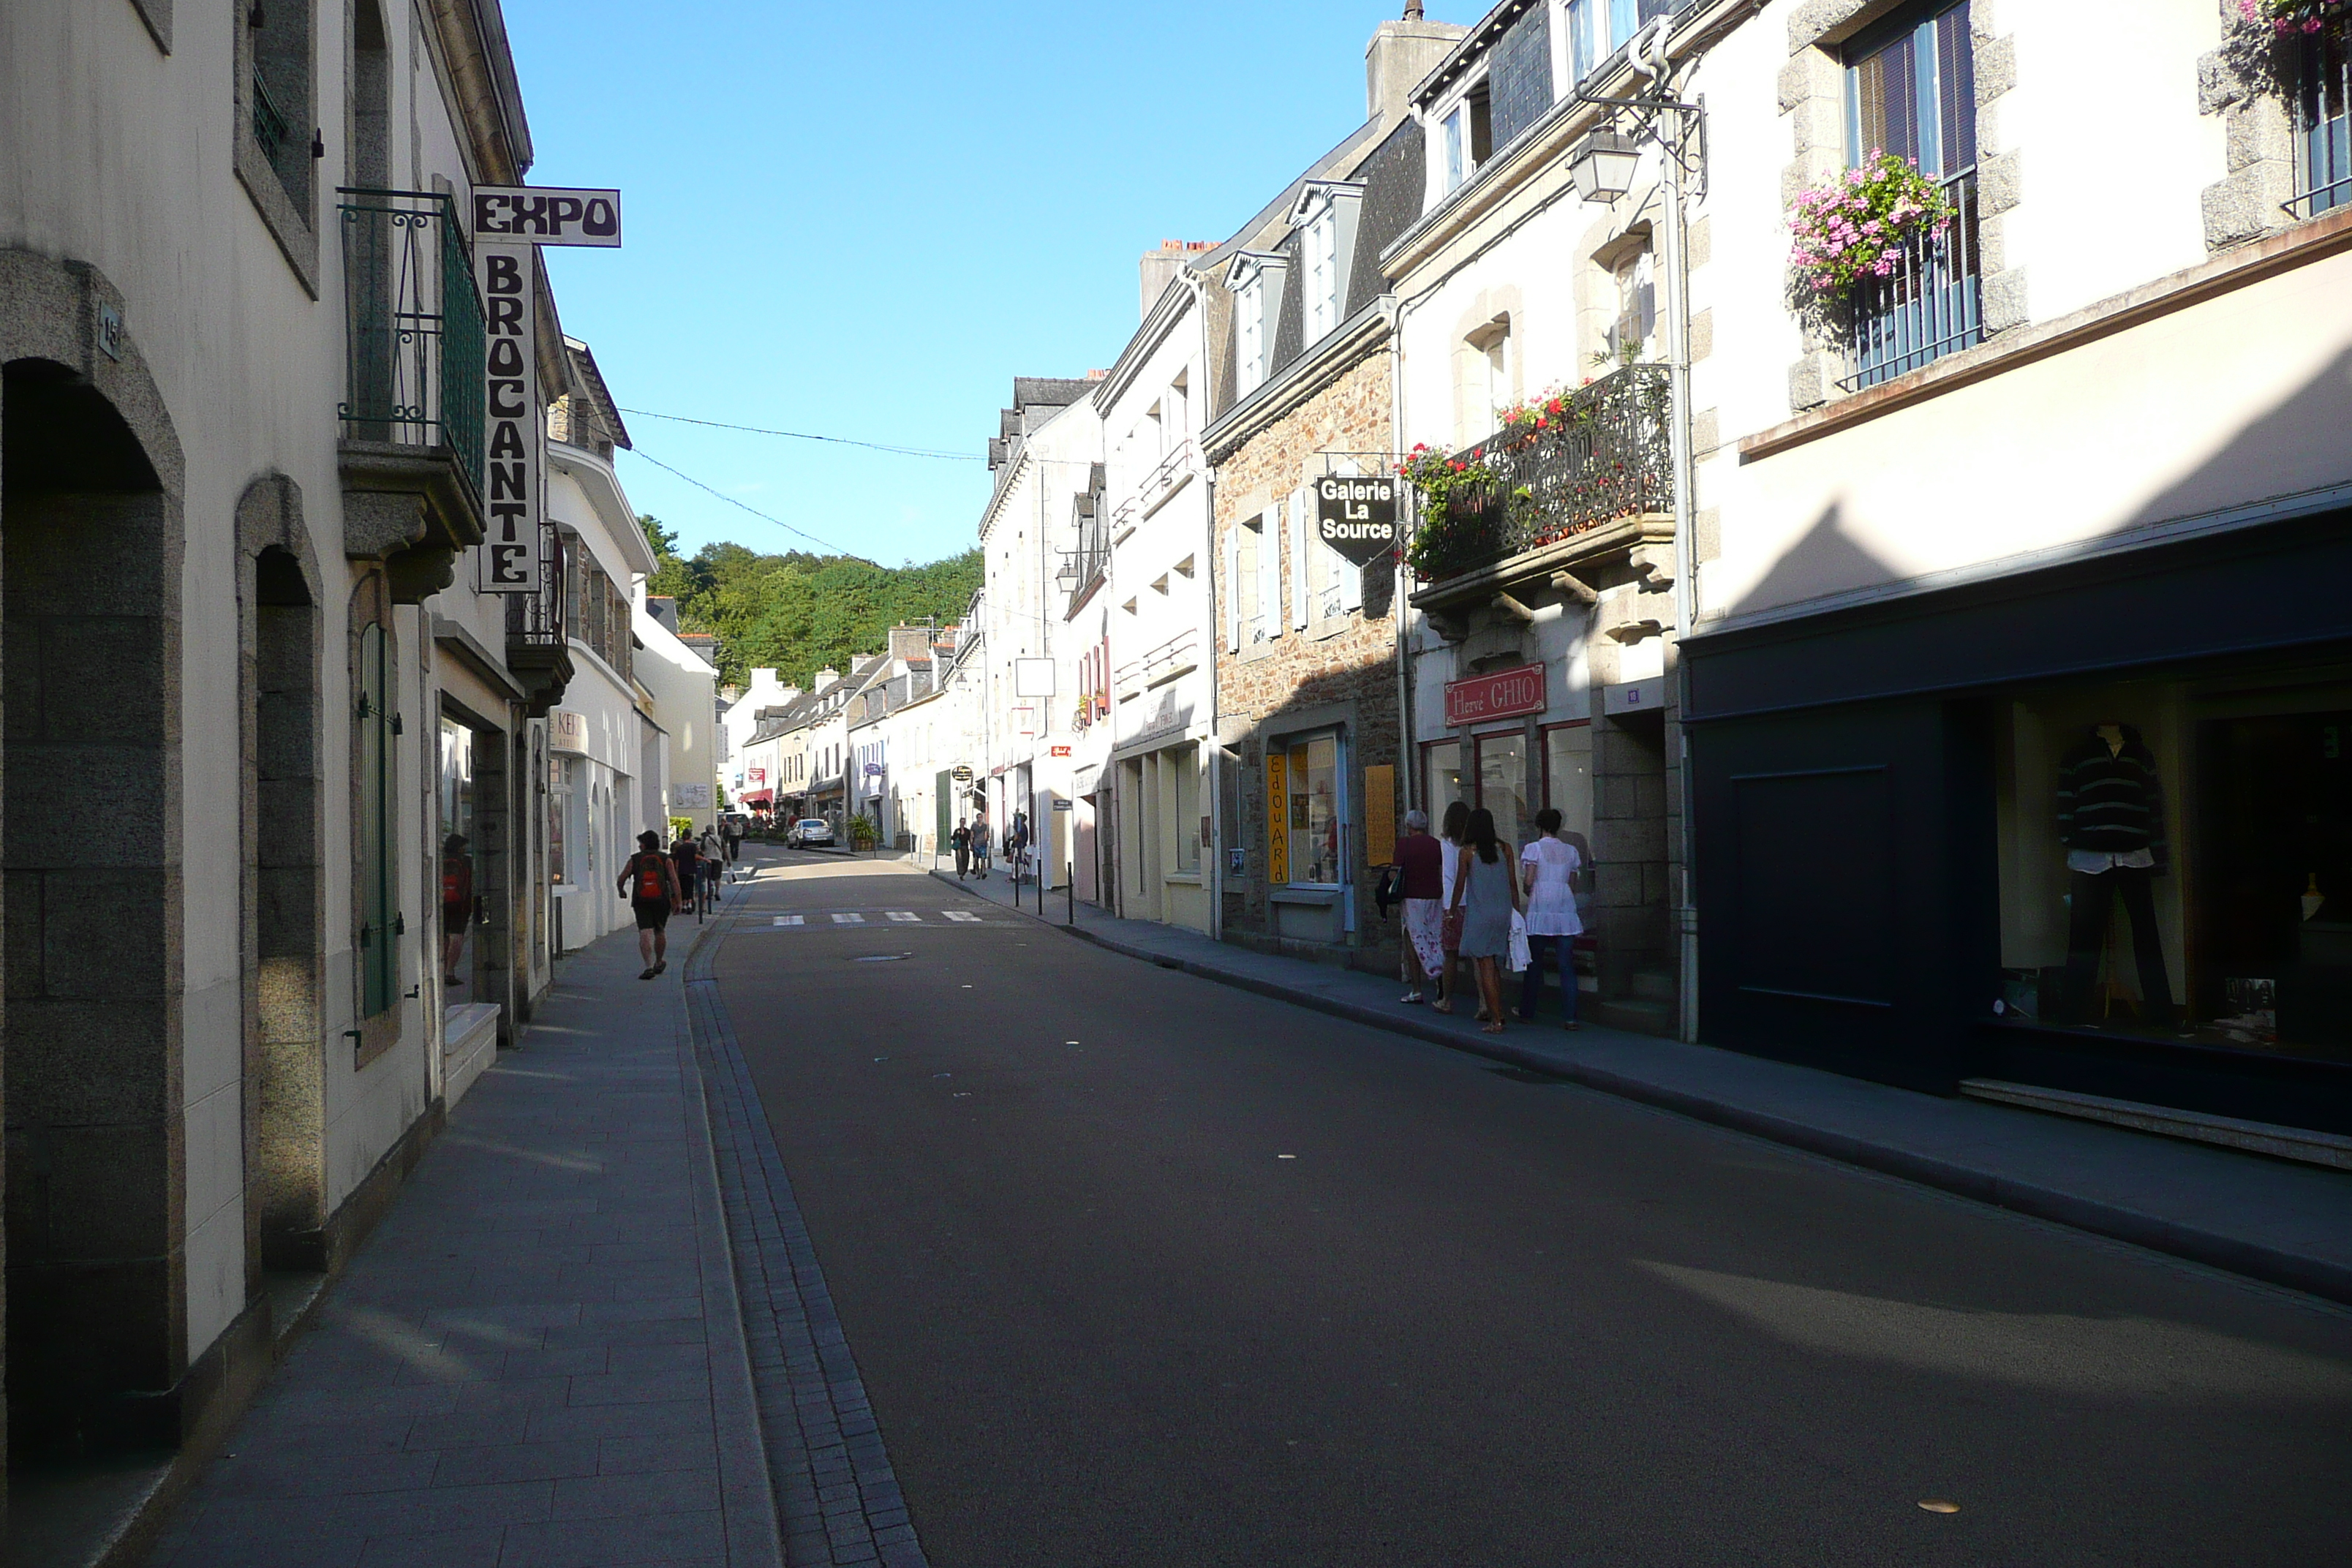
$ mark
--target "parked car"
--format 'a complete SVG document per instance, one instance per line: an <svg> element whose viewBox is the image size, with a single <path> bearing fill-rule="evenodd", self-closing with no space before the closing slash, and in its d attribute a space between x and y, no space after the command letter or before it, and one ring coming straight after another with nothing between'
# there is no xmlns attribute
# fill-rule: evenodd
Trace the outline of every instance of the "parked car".
<svg viewBox="0 0 2352 1568"><path fill-rule="evenodd" d="M797 847L833 847L836 841L833 826L822 818L803 818L794 822L787 834L787 843Z"/></svg>

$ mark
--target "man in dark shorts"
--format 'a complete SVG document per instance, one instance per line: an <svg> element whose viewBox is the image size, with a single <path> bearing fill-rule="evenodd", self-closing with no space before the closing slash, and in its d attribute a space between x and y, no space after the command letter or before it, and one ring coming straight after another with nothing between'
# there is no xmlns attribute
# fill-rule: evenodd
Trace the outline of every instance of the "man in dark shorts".
<svg viewBox="0 0 2352 1568"><path fill-rule="evenodd" d="M673 862L677 880L683 900L695 904L698 917L700 913L699 896L702 847L689 828L673 842L668 852Z"/></svg>
<svg viewBox="0 0 2352 1568"><path fill-rule="evenodd" d="M660 836L649 829L638 836L639 851L626 863L617 886L621 896L629 900L636 919L641 953L646 964L640 980L651 980L666 970L666 923L680 904L679 888L671 858L662 852Z"/></svg>

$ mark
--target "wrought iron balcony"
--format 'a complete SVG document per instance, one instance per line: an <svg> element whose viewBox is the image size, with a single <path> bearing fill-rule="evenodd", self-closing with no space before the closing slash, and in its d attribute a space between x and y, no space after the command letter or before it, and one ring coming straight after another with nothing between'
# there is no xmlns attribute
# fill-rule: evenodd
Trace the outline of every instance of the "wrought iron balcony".
<svg viewBox="0 0 2352 1568"><path fill-rule="evenodd" d="M340 206L348 300L348 395L339 407L346 440L447 450L478 498L484 486L485 338L483 314L467 244L457 222L452 197L438 193L343 189Z"/></svg>
<svg viewBox="0 0 2352 1568"><path fill-rule="evenodd" d="M1849 351L1853 374L1838 384L1849 393L1874 386L1982 341L1977 177L1973 168L1942 182L1957 215L1942 233L1916 235L1901 250L1892 274L1860 285L1852 299Z"/></svg>
<svg viewBox="0 0 2352 1568"><path fill-rule="evenodd" d="M1450 490L1442 513L1423 518L1412 555L1417 576L1430 583L1485 568L1627 517L1672 512L1674 497L1668 418L1670 395L1667 368L1660 364L1633 364L1570 394L1562 415L1538 428L1528 423L1506 427L1452 459L1491 478Z"/></svg>
<svg viewBox="0 0 2352 1568"><path fill-rule="evenodd" d="M530 691L528 708L534 716L543 715L561 697L573 670L568 648L566 617L566 553L561 531L548 525L542 531L540 583L532 593L506 595L507 664Z"/></svg>

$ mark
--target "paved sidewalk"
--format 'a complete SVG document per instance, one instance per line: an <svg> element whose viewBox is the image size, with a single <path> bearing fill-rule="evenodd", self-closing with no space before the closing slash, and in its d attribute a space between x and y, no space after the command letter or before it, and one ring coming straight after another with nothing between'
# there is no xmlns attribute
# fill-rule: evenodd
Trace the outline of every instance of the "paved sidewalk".
<svg viewBox="0 0 2352 1568"><path fill-rule="evenodd" d="M2352 1174L1971 1100L1940 1098L1726 1050L1591 1026L1572 1035L1547 1026L1514 1026L1503 1036L1485 1036L1469 1017L1401 1005L1397 980L1253 951L1157 923L1118 919L1079 901L1075 934L1118 952L1350 1019L1512 1063L1992 1204L2341 1301L2352 1302ZM1013 892L1003 874L962 881L934 869L934 877L1012 908ZM1066 891L1047 891L1043 919L1059 927L1071 910ZM1028 886L1016 907L1036 915L1037 889Z"/></svg>
<svg viewBox="0 0 2352 1568"><path fill-rule="evenodd" d="M165 1532L156 1568L772 1568L782 1561L772 1493L753 1397L700 1083L686 1048L679 980L698 929L688 922L661 981L640 984L634 931L618 933L562 962L553 992L520 1048L503 1053L462 1102L393 1207Z"/></svg>

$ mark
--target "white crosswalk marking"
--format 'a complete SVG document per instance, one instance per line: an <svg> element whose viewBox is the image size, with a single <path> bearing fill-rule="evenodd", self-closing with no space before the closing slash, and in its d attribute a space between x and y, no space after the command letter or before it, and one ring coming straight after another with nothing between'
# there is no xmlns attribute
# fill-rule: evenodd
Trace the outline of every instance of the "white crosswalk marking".
<svg viewBox="0 0 2352 1568"><path fill-rule="evenodd" d="M915 912L908 910L887 910L888 921L900 923L920 923L920 916Z"/></svg>
<svg viewBox="0 0 2352 1568"><path fill-rule="evenodd" d="M967 923L980 923L981 918L977 914L965 910L947 910L942 912L947 920L950 921Z"/></svg>
<svg viewBox="0 0 2352 1568"><path fill-rule="evenodd" d="M860 913L834 913L831 917L833 922L838 925L853 925L865 923L865 916Z"/></svg>
<svg viewBox="0 0 2352 1568"><path fill-rule="evenodd" d="M795 914L775 917L773 924L778 927L799 927L804 925L804 916Z"/></svg>

